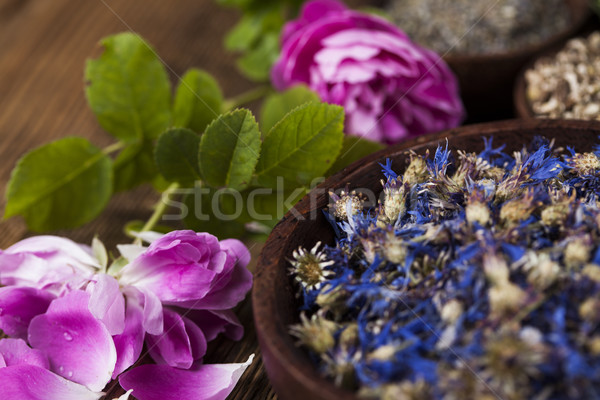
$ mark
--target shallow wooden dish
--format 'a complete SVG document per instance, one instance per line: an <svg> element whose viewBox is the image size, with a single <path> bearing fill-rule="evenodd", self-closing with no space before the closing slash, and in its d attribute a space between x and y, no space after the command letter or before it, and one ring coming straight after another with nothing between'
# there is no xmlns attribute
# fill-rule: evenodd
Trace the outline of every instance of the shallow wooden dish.
<svg viewBox="0 0 600 400"><path fill-rule="evenodd" d="M358 399L353 393L338 388L332 383L318 375L305 352L294 345L294 338L288 334L288 325L299 321L298 305L291 279L287 274L288 262L293 250L300 246L311 248L317 240L330 244L334 243L333 231L321 212L328 202L327 191L343 188L348 184L350 189L368 188L378 194L381 190L381 168L378 163L386 158L390 158L396 171L401 172L405 167L405 152L410 149L422 154L427 149L433 152L439 143L444 143L447 137L450 148L481 152L483 148L482 136L493 136L495 145L506 144L508 151L519 149L537 135L555 138L557 146L574 146L577 151L589 151L597 141L600 134L600 122L590 121L543 120L511 120L463 127L419 138L378 152L355 163L329 178L316 188L318 195L307 195L280 221L271 234L258 260L258 271L255 277L253 295L254 320L265 367L275 390L282 400L305 399L317 400L334 399Z"/></svg>

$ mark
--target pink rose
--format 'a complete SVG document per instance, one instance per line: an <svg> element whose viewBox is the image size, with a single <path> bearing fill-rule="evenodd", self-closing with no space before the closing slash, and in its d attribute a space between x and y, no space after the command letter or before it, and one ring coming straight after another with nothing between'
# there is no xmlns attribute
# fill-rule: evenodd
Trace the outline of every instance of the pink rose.
<svg viewBox="0 0 600 400"><path fill-rule="evenodd" d="M282 52L271 72L272 82L277 89L282 90L296 84L303 83L319 94L323 101L341 105L345 108L348 133L381 142L392 144L408 137L434 132L458 126L464 118L464 109L459 97L457 80L446 64L436 53L418 46L396 27L380 18L349 10L342 4L334 0L314 0L306 3L299 18L285 25L282 35Z"/></svg>
<svg viewBox="0 0 600 400"><path fill-rule="evenodd" d="M202 363L209 342L221 334L235 340L241 339L244 329L231 309L243 299L252 286L252 275L246 268L251 255L242 242L232 239L220 241L210 234L190 231L174 231L164 235L146 232L143 238L152 242L148 248L138 245L119 245L119 250L127 262L121 269L117 267L105 271L101 262L92 256L89 247L56 236L42 236L26 239L0 252L0 284L5 286L0 288L0 330L16 339L0 339L0 398L25 398L96 399L104 394L100 392L110 380L119 377L122 387L134 390L134 396L140 400L193 398L214 400L225 399L253 358L244 363L207 365ZM130 368L140 357L144 344L157 364ZM34 392L27 381L36 381Z"/></svg>
<svg viewBox="0 0 600 400"><path fill-rule="evenodd" d="M206 309L221 310L233 307L241 301L252 286L252 274L245 268L250 260L250 254L245 246L240 241L232 239L220 241L214 236L207 233L198 233L186 230L170 232L152 243L148 249L120 271L120 283L154 293L164 304L194 309Z"/></svg>

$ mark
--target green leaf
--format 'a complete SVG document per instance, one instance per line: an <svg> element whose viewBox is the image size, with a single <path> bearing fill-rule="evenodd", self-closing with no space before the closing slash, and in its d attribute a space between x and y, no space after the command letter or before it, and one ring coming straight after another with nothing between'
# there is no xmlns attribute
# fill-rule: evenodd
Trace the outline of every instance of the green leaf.
<svg viewBox="0 0 600 400"><path fill-rule="evenodd" d="M199 154L199 162L201 174L207 184L214 187L227 187L238 190L244 189L250 182L259 156L261 143L259 128L251 112L243 109L239 109L221 116L210 124L201 139Z"/></svg>
<svg viewBox="0 0 600 400"><path fill-rule="evenodd" d="M204 71L196 69L192 69L183 76L177 89L175 97L173 116L174 126L188 128L199 133L203 133L208 124L221 114L224 100L222 92L217 82L211 75Z"/></svg>
<svg viewBox="0 0 600 400"><path fill-rule="evenodd" d="M152 48L137 35L130 33L121 33L101 40L106 51L97 59L87 61L84 78L90 83L86 88L86 95L91 108L96 115L101 126L111 134L120 140L130 142L147 138L155 138L170 125L171 115L170 109L171 99L171 88L165 68Z"/></svg>
<svg viewBox="0 0 600 400"><path fill-rule="evenodd" d="M223 219L216 216L222 209L221 201L223 200L221 196L214 197L215 189L196 186L192 193L186 195L183 200L184 203L187 208L187 214L183 220L186 228L201 232L208 232L216 236L220 239L231 238L238 238L244 235L245 231L244 224L235 219ZM215 212L215 207L218 207L217 212Z"/></svg>
<svg viewBox="0 0 600 400"><path fill-rule="evenodd" d="M359 137L355 136L344 136L343 145L339 155L332 167L328 170L328 174L332 174L337 172L356 161L384 148L382 144Z"/></svg>
<svg viewBox="0 0 600 400"><path fill-rule="evenodd" d="M5 218L21 214L25 219L29 228L35 231L43 231L76 227L93 219L104 209L112 193L112 160L99 149L83 138L72 137L62 139L42 146L30 152L20 159L12 173L7 190L7 203L5 211Z"/></svg>
<svg viewBox="0 0 600 400"><path fill-rule="evenodd" d="M262 31L262 20L251 14L248 14L243 16L240 20L228 34L225 39L225 48L230 51L245 51L251 49L254 44L258 39Z"/></svg>
<svg viewBox="0 0 600 400"><path fill-rule="evenodd" d="M168 180L173 182L188 183L200 179L200 174L198 164L198 152L200 141L200 137L194 132L188 129L175 128L167 131L160 136L157 142L155 150L155 158L156 164L161 174Z"/></svg>
<svg viewBox="0 0 600 400"><path fill-rule="evenodd" d="M121 191L128 190L143 183L154 181L160 175L154 161L154 147L152 142L148 140L139 142L135 142L126 147L117 157L114 164L114 191Z"/></svg>
<svg viewBox="0 0 600 400"><path fill-rule="evenodd" d="M271 129L264 139L261 156L256 167L257 181L260 185L277 189L277 177L301 186L308 186L314 178L322 176L331 166L339 154L343 139L344 112L342 107L321 103L309 103L295 109Z"/></svg>
<svg viewBox="0 0 600 400"><path fill-rule="evenodd" d="M245 53L241 58L237 60L237 65L239 69L248 79L259 82L268 81L270 76L270 71L272 66L276 61L279 54L279 37L278 33L273 32L271 33L264 33L257 45Z"/></svg>
<svg viewBox="0 0 600 400"><path fill-rule="evenodd" d="M309 102L319 102L320 100L317 94L313 92L304 85L297 85L281 93L275 93L266 98L263 104L261 111L260 127L263 132L269 132L275 124L283 118L287 114L295 108Z"/></svg>

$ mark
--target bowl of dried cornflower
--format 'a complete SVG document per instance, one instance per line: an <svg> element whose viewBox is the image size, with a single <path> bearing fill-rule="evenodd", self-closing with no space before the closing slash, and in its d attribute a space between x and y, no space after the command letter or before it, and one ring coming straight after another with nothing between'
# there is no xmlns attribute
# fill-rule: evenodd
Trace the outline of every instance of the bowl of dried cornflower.
<svg viewBox="0 0 600 400"><path fill-rule="evenodd" d="M416 42L439 53L456 74L460 82L461 94L470 114L490 114L490 107L496 115L498 110L489 104L510 106L513 83L522 67L534 57L562 43L581 29L591 14L587 0L499 0L495 2L488 2L473 0L405 0L401 1L387 0L376 0L378 6L382 8L388 17Z"/></svg>
<svg viewBox="0 0 600 400"><path fill-rule="evenodd" d="M484 399L553 399L600 398L600 123L592 121L540 120L530 119L469 126L424 137L373 154L330 177L310 193L275 227L261 254L253 291L254 318L264 363L275 390L282 399Z"/></svg>
<svg viewBox="0 0 600 400"><path fill-rule="evenodd" d="M595 31L587 36L571 39L563 46L555 51L546 53L532 62L520 73L514 88L514 101L517 114L523 118L581 119L586 120L600 120L600 31Z"/></svg>

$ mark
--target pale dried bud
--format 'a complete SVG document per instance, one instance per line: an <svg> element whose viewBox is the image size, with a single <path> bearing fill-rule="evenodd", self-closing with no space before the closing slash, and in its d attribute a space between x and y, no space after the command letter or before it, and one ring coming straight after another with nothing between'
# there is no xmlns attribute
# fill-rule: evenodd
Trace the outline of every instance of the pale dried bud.
<svg viewBox="0 0 600 400"><path fill-rule="evenodd" d="M591 323L595 324L600 322L600 299L596 298L589 298L579 306L579 314L581 318Z"/></svg>
<svg viewBox="0 0 600 400"><path fill-rule="evenodd" d="M425 159L411 152L410 157L410 163L406 169L403 177L404 183L406 183L409 187L426 181L429 175Z"/></svg>
<svg viewBox="0 0 600 400"><path fill-rule="evenodd" d="M358 325L357 323L351 323L341 332L339 340L341 345L343 349L354 348L358 343L359 338Z"/></svg>
<svg viewBox="0 0 600 400"><path fill-rule="evenodd" d="M399 187L389 187L384 190L383 213L390 223L395 223L398 219L402 217L406 211L406 195L404 186L400 185Z"/></svg>
<svg viewBox="0 0 600 400"><path fill-rule="evenodd" d="M503 178L506 173L506 172L503 168L497 167L496 168L495 166L490 168L483 171L482 172L482 176L487 179L493 180L494 182L498 182L502 181Z"/></svg>
<svg viewBox="0 0 600 400"><path fill-rule="evenodd" d="M524 342L533 347L543 343L543 334L536 328L529 326L524 326L519 333L519 338Z"/></svg>
<svg viewBox="0 0 600 400"><path fill-rule="evenodd" d="M534 209L534 207L528 195L524 198L518 198L507 202L502 205L500 212L500 219L504 222L510 225L517 224L521 221L526 220L531 214Z"/></svg>
<svg viewBox="0 0 600 400"><path fill-rule="evenodd" d="M364 259L365 258L369 263L373 263L378 253L380 254L381 246L377 239L364 238L360 238L360 242L362 246Z"/></svg>
<svg viewBox="0 0 600 400"><path fill-rule="evenodd" d="M496 255L492 254L485 254L483 261L484 271L489 281L494 285L503 285L509 283L509 276L510 272L508 267L505 261L501 258Z"/></svg>
<svg viewBox="0 0 600 400"><path fill-rule="evenodd" d="M574 268L583 264L587 263L590 257L591 247L586 239L582 238L576 238L568 243L564 251L564 261L568 268Z"/></svg>
<svg viewBox="0 0 600 400"><path fill-rule="evenodd" d="M589 339L587 346L590 352L593 356L600 356L600 336L596 335Z"/></svg>
<svg viewBox="0 0 600 400"><path fill-rule="evenodd" d="M461 302L455 299L452 299L445 304L442 308L440 315L443 321L449 324L454 324L463 313L463 306Z"/></svg>
<svg viewBox="0 0 600 400"><path fill-rule="evenodd" d="M600 283L600 266L599 266L595 264L588 264L582 269L582 274L592 280L598 283Z"/></svg>
<svg viewBox="0 0 600 400"><path fill-rule="evenodd" d="M368 388L370 389L361 390L358 397L375 398L385 400L396 400L400 399L407 400L429 400L434 398L434 394L431 386L421 378L415 382L407 380L400 383L383 385L381 387L374 389Z"/></svg>
<svg viewBox="0 0 600 400"><path fill-rule="evenodd" d="M397 347L391 344L387 344L377 348L366 356L368 360L372 360L387 361L392 359L397 351Z"/></svg>
<svg viewBox="0 0 600 400"><path fill-rule="evenodd" d="M465 209L466 220L471 224L476 222L483 226L485 226L489 223L490 219L490 213L487 204L479 202L468 203Z"/></svg>
<svg viewBox="0 0 600 400"><path fill-rule="evenodd" d="M340 316L347 310L346 300L347 298L347 294L342 288L338 286L330 290L331 286L327 285L319 292L315 301L317 305L323 309L331 312L336 318Z"/></svg>
<svg viewBox="0 0 600 400"><path fill-rule="evenodd" d="M400 264L404 263L407 254L407 250L406 246L401 238L395 236L393 232L387 234L387 239L383 246L383 254L386 259L387 260L395 264Z"/></svg>
<svg viewBox="0 0 600 400"><path fill-rule="evenodd" d="M546 254L541 254L536 264L531 267L527 278L528 282L532 284L538 289L543 290L552 285L558 277L560 272L560 266L555 262Z"/></svg>
<svg viewBox="0 0 600 400"><path fill-rule="evenodd" d="M600 159L593 153L578 153L569 160L569 165L581 175L593 175L600 167ZM598 105L594 104L596 107Z"/></svg>
<svg viewBox="0 0 600 400"><path fill-rule="evenodd" d="M548 226L555 226L563 224L567 217L569 213L570 209L569 205L565 203L557 203L559 204L548 205L541 213L541 217L542 223Z"/></svg>
<svg viewBox="0 0 600 400"><path fill-rule="evenodd" d="M335 340L333 335L338 327L336 323L330 321L319 315L314 314L309 320L303 312L300 316L301 320L301 323L290 326L290 334L298 338L298 343L319 354L324 353L332 348L335 344Z"/></svg>
<svg viewBox="0 0 600 400"><path fill-rule="evenodd" d="M499 315L503 315L508 313L512 313L520 309L527 299L527 295L523 290L513 283L508 282L503 284L494 286L490 288L488 293L489 297L490 306L492 313Z"/></svg>

